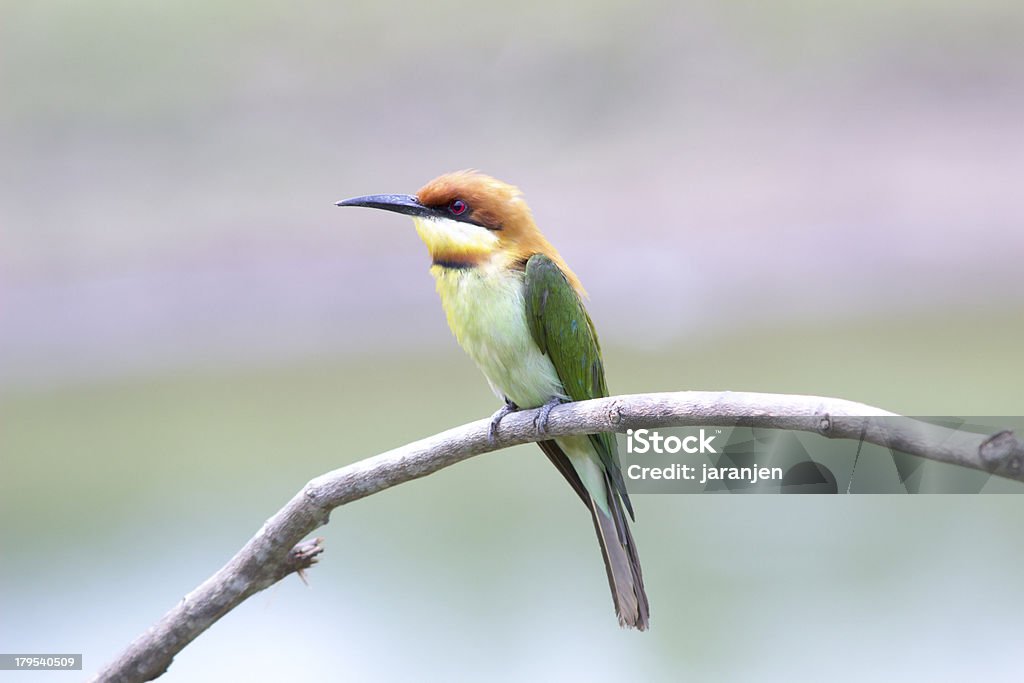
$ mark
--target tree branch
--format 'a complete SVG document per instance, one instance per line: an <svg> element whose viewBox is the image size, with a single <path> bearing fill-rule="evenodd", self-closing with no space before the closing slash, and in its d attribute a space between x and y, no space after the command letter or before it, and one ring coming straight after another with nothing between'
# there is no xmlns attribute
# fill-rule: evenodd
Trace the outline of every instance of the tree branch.
<svg viewBox="0 0 1024 683"><path fill-rule="evenodd" d="M743 426L805 431L831 438L858 439L929 459L975 469L1024 482L1024 445L1010 432L982 435L950 430L854 402L816 396L720 392L676 392L617 396L562 405L552 410L545 434L538 434L533 423L537 410L520 411L503 419L495 443L487 443L488 419L476 421L329 472L310 481L246 543L225 566L191 592L91 680L100 681L146 681L160 676L168 668L175 655L211 625L250 596L311 565L322 550L318 540L300 544L301 539L327 522L334 508L431 473L483 453L556 436L642 428L678 426Z"/></svg>

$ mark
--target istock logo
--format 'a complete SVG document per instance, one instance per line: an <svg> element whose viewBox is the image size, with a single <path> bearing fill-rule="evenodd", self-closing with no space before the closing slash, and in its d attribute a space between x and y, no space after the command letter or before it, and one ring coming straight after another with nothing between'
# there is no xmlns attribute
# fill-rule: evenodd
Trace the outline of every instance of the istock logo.
<svg viewBox="0 0 1024 683"><path fill-rule="evenodd" d="M718 453L710 443L715 439L715 435L707 435L705 429L701 428L698 435L692 435L682 438L672 435L664 437L654 430L640 429L636 430L630 429L626 431L627 441L627 452L631 454L644 454L648 453L663 454L675 454L681 451L688 454Z"/></svg>

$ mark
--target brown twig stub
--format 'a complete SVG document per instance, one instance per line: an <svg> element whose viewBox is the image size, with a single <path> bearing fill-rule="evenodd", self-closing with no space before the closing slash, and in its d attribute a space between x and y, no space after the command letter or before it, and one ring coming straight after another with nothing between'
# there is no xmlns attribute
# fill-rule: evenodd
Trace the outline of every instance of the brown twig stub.
<svg viewBox="0 0 1024 683"><path fill-rule="evenodd" d="M318 562L320 554L324 552L323 544L324 539L321 536L316 538L302 542L293 547L288 556L288 561L284 567L287 571L286 575L291 572L295 572L302 581L308 585L305 573L305 570L311 567Z"/></svg>
<svg viewBox="0 0 1024 683"><path fill-rule="evenodd" d="M488 441L489 418L473 422L329 472L310 481L247 542L226 565L191 592L92 679L98 681L147 681L162 675L175 655L225 614L251 596L287 576L311 566L322 551L320 539L300 544L312 531L326 524L333 509L399 484L419 478L479 454L545 438L605 431L677 426L743 426L806 431L834 438L861 440L933 460L980 470L1024 482L1024 448L1012 433L1002 432L990 436L956 431L904 417L866 405L838 399L809 396L731 392L675 392L617 396L561 405L551 409L544 434L540 434L533 423L539 411L523 410L506 416L494 441Z"/></svg>

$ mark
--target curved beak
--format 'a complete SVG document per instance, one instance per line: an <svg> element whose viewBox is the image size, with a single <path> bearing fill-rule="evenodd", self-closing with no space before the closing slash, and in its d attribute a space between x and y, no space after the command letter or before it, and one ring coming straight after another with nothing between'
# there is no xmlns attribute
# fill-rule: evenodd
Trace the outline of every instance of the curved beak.
<svg viewBox="0 0 1024 683"><path fill-rule="evenodd" d="M353 206L380 209L413 216L425 216L431 213L430 209L422 205L415 196L402 194L382 194L357 197L336 202L336 206Z"/></svg>

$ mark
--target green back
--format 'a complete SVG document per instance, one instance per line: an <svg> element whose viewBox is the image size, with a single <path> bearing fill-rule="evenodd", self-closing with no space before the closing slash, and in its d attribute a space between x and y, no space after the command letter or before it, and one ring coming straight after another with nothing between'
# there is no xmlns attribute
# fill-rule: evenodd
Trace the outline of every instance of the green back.
<svg viewBox="0 0 1024 683"><path fill-rule="evenodd" d="M525 293L527 320L533 339L543 353L548 355L569 398L576 401L608 396L602 357L596 331L578 295L554 261L542 254L534 254L526 264ZM621 474L615 437L610 432L589 435L596 452L615 489L632 517L633 513Z"/></svg>

